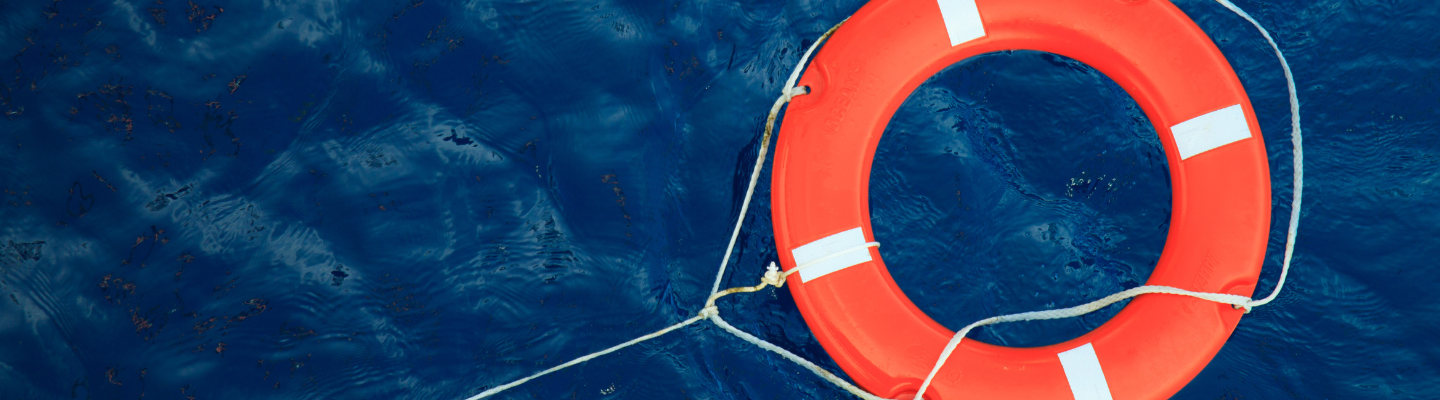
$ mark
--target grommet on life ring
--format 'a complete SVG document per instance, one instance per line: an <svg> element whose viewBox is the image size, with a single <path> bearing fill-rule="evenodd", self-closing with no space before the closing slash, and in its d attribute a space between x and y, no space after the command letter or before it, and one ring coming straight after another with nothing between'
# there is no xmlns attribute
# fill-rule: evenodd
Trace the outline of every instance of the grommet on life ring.
<svg viewBox="0 0 1440 400"><path fill-rule="evenodd" d="M835 254L875 240L869 219L868 184L874 153L886 124L909 94L937 71L974 55L1007 50L1037 50L1067 56L1104 73L1128 92L1154 124L1166 153L1173 190L1172 218L1163 254L1146 284L1251 296L1262 264L1270 222L1269 171L1259 127L1245 91L1226 59L1201 29L1175 6L1164 0L886 0L869 3L852 16L825 44L799 81L811 94L792 99L781 128L773 169L772 206L776 242L784 269L824 258L787 278L798 306L813 334L842 369L863 388L886 398L913 396L953 333L922 313L894 283L876 248ZM1243 314L1230 306L1182 296L1149 295L1136 298L1104 325L1072 341L1037 348L1008 348L967 339L955 350L925 395L929 399L1162 399L1177 393L1216 355Z"/></svg>

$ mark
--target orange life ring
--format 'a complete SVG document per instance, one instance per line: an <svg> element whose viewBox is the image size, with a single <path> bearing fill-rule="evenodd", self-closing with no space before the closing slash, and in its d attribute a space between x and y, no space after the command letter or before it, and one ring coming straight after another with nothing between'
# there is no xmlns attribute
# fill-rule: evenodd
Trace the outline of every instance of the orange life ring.
<svg viewBox="0 0 1440 400"><path fill-rule="evenodd" d="M863 388L887 398L913 396L953 333L926 316L898 289L875 248L835 255L874 240L868 210L868 183L873 157L883 129L907 96L929 77L948 66L975 55L1006 50L1035 50L1063 55L1092 66L1122 86L1153 122L1166 152L1173 191L1172 218L1163 254L1146 284L1251 296L1263 261L1270 221L1269 170L1258 123L1244 89L1223 55L1200 28L1170 2L1159 0L891 0L867 3L827 41L799 82L811 94L794 98L785 115L773 165L772 206L776 242L784 269L825 258L787 278L799 308L814 335L841 368ZM1160 399L1173 395L1201 371L1225 343L1243 313L1229 306L1181 296L1149 295L1135 299L1106 324L1072 341L1037 348L1010 348L964 340L924 396L930 399Z"/></svg>

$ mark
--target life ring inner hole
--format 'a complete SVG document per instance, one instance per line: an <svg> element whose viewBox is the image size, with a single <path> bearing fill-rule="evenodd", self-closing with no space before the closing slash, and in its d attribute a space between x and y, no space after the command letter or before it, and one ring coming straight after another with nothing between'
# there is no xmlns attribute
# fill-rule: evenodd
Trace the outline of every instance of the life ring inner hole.
<svg viewBox="0 0 1440 400"><path fill-rule="evenodd" d="M872 227L895 282L923 312L953 331L973 321L996 315L1071 306L1145 283L1164 247L1171 212L1171 190L1165 154L1151 122L1130 95L1108 77L1085 64L1060 55L1036 51L1011 51L974 56L940 71L911 93L889 122L876 150L869 186ZM1110 320L1128 301L1086 316L1072 319L1000 325L978 329L971 337L987 343L1013 347L1045 346L1076 338Z"/></svg>

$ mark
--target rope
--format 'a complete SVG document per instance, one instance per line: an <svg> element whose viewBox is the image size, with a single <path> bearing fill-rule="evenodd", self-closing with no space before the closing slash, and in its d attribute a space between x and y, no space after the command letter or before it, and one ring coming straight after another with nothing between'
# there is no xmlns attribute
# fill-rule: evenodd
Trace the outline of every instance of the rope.
<svg viewBox="0 0 1440 400"><path fill-rule="evenodd" d="M711 295L719 291L719 286L727 269L728 264L743 224L746 215L765 160L773 133L774 124L782 106L790 101L794 96L808 94L808 87L796 87L795 85L805 65L815 50L850 17L847 17L822 34L807 50L802 56L786 82L779 97L772 106L765 125L765 132L762 138L761 145L747 188L739 215L712 286Z"/></svg>
<svg viewBox="0 0 1440 400"><path fill-rule="evenodd" d="M1290 106L1293 155L1293 190L1290 219L1288 227L1281 274L1276 286L1268 296L1262 299L1248 303L1245 307L1248 313L1250 308L1267 304L1277 298L1285 283L1292 260L1300 216L1303 190L1303 154L1301 120L1297 91L1292 72L1284 55L1267 30L1247 13L1227 0L1215 0L1225 7L1245 19L1258 29L1271 47L1279 60L1286 80Z"/></svg>
<svg viewBox="0 0 1440 400"><path fill-rule="evenodd" d="M1303 187L1303 166L1302 133L1300 122L1299 102L1292 72L1284 55L1267 30L1247 13L1227 0L1215 0L1220 4L1248 21L1259 30L1279 60L1286 80L1291 112L1291 134L1293 149L1293 197L1281 273L1276 285L1270 294L1264 298L1256 300L1242 296L1216 293L1200 293L1171 287L1157 286L1143 286L1123 291L1083 305L1062 309L1030 312L991 317L968 325L954 335L942 352L939 358L914 398L920 399L953 351L970 331L976 327L999 323L1067 318L1086 314L1122 300L1145 294L1158 293L1189 296L1220 303L1229 304L1248 313L1255 307L1265 305L1277 298L1285 283L1291 265L1301 211Z"/></svg>
<svg viewBox="0 0 1440 400"><path fill-rule="evenodd" d="M808 87L796 87L796 82L814 51L846 21L848 17L825 32L803 54L770 111L761 144L736 223L705 305L695 316L657 331L603 350L583 356L521 379L486 390L465 400L480 400L540 377L660 336L704 319L708 320L734 336L776 354L810 371L827 382L865 400L888 400L861 389L804 358L734 327L720 317L715 301L731 294L754 292L769 286L781 288L788 276L805 268L850 252L880 246L874 241L822 257L783 272L772 262L758 285L718 290L725 274L768 152L775 122L782 107L796 96L808 94ZM1265 305L1277 298L1285 283L1291 264L1301 210L1303 183L1302 133L1300 125L1299 103L1292 73L1283 54L1267 30L1249 15L1227 0L1215 1L1247 20L1261 32L1279 59L1286 79L1290 102L1294 171L1293 198L1281 273L1276 286L1268 296L1259 300L1233 294L1197 292L1166 286L1142 286L1119 292L1085 304L1062 309L1035 311L991 317L973 323L958 331L947 344L936 363L913 398L920 399L954 350L969 332L978 327L1000 323L1068 318L1087 314L1123 300L1146 294L1164 294L1186 296L1230 305L1247 313L1254 307Z"/></svg>
<svg viewBox="0 0 1440 400"><path fill-rule="evenodd" d="M717 315L710 317L711 321L733 335L764 349L775 353L805 368L826 381L860 398L867 400L888 400L865 391L809 361L795 354L734 327L729 324Z"/></svg>
<svg viewBox="0 0 1440 400"><path fill-rule="evenodd" d="M686 320L657 331L626 342L567 362L523 378L482 392L465 400L477 400L490 396L548 374L557 371L570 367L633 345L658 337L675 330L716 314L715 308L705 308L699 314Z"/></svg>
<svg viewBox="0 0 1440 400"><path fill-rule="evenodd" d="M934 377L964 337L973 329L982 326L1001 323L1058 319L1080 316L1096 311L1119 301L1145 294L1167 294L1187 296L1220 303L1229 304L1238 308L1243 307L1252 301L1249 297L1229 294L1196 292L1167 286L1141 286L1110 295L1098 300L1077 306L1062 309L1035 311L991 317L973 323L958 331L947 344L936 363L914 397L920 399L932 382Z"/></svg>

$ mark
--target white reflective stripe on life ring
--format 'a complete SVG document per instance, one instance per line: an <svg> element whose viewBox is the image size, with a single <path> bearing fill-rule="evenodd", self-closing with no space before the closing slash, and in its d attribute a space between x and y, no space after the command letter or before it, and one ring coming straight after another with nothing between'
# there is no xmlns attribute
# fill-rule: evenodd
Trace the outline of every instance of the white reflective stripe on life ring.
<svg viewBox="0 0 1440 400"><path fill-rule="evenodd" d="M986 36L985 30L975 0L938 0L940 10L952 47L966 42Z"/></svg>
<svg viewBox="0 0 1440 400"><path fill-rule="evenodd" d="M806 267L798 272L802 282L808 282L813 279L862 263L872 261L870 251L848 251L867 244L862 228L857 227L812 242L793 249L792 254L797 266L802 266L812 261L837 253L845 253Z"/></svg>
<svg viewBox="0 0 1440 400"><path fill-rule="evenodd" d="M1071 390L1075 400L1113 400L1097 356L1091 343L1087 343L1076 348L1059 353L1058 355Z"/></svg>
<svg viewBox="0 0 1440 400"><path fill-rule="evenodd" d="M1236 104L1191 119L1172 126L1171 131L1176 143L1182 160L1186 159L1213 149L1248 138L1252 136L1242 105Z"/></svg>

